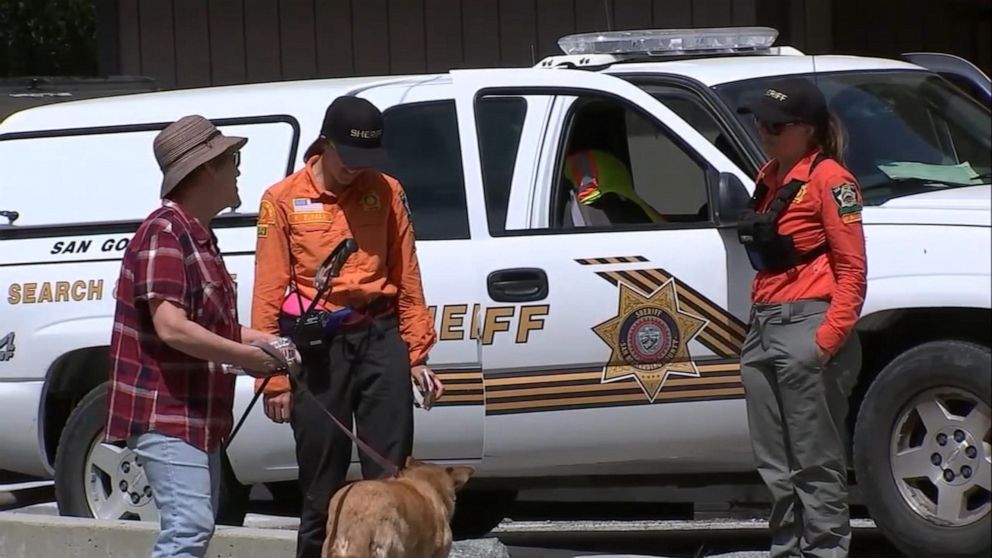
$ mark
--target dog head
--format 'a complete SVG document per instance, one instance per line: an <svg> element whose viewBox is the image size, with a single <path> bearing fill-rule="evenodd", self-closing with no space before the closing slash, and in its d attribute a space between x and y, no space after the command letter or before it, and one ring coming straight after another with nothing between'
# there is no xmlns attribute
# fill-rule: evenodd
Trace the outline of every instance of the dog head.
<svg viewBox="0 0 992 558"><path fill-rule="evenodd" d="M419 485L424 486L439 496L444 504L449 522L453 514L457 492L463 488L475 471L474 467L466 465L456 466L442 466L417 460L412 457L409 457L400 476L416 481Z"/></svg>

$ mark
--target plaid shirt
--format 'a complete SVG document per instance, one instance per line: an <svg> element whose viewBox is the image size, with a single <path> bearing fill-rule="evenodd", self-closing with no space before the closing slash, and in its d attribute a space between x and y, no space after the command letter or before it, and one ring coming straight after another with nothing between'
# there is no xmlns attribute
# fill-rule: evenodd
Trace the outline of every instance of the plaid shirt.
<svg viewBox="0 0 992 558"><path fill-rule="evenodd" d="M213 234L176 204L168 201L151 213L135 234L124 255L116 293L116 308L111 344L112 379L106 435L108 441L119 440L151 430L179 438L204 451L213 451L229 435L232 424L235 376L222 371L221 365L192 357L165 344L155 331L148 302L152 299L169 301L185 309L189 319L220 336L241 342L241 330L237 314L235 287L218 250Z"/></svg>

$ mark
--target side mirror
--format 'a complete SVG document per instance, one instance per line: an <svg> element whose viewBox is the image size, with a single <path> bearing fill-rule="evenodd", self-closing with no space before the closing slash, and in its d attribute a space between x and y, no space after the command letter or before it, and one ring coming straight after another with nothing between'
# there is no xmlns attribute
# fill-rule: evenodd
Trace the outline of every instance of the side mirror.
<svg viewBox="0 0 992 558"><path fill-rule="evenodd" d="M750 199L750 195L744 185L738 177L732 173L720 172L714 195L714 219L718 226L723 228L736 226L737 220L740 214L746 207Z"/></svg>
<svg viewBox="0 0 992 558"><path fill-rule="evenodd" d="M5 218L9 220L5 225L13 226L15 221L20 217L19 212L15 211L7 210L0 210L0 218Z"/></svg>

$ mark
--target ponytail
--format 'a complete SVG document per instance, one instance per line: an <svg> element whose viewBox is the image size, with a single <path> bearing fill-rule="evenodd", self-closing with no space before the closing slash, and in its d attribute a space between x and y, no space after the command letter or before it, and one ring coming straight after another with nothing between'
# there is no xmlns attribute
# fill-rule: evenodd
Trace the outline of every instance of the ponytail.
<svg viewBox="0 0 992 558"><path fill-rule="evenodd" d="M842 123L833 112L829 113L826 126L818 128L815 134L815 140L822 152L839 163L844 165L844 152L846 148L846 140Z"/></svg>

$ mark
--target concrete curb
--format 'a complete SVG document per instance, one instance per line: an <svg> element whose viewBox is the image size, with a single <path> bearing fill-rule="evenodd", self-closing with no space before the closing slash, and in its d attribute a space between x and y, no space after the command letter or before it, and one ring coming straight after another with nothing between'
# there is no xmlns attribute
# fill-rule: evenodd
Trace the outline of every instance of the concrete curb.
<svg viewBox="0 0 992 558"><path fill-rule="evenodd" d="M52 517L0 512L0 558L31 558L63 556L70 558L144 558L148 557L158 530L158 524L133 521L113 521L66 517ZM291 557L295 554L296 531L218 526L205 558L266 558ZM461 558L509 558L506 548L494 538L475 541L458 541L450 555Z"/></svg>

